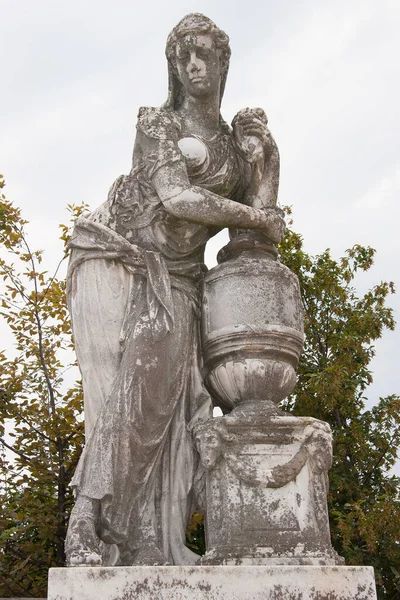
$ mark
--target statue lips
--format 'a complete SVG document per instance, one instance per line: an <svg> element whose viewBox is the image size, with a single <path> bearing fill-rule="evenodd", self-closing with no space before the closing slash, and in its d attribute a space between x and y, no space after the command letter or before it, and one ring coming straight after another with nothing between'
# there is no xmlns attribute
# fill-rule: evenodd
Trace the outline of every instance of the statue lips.
<svg viewBox="0 0 400 600"><path fill-rule="evenodd" d="M198 77L191 78L190 81L191 84L202 84L204 81L204 77L202 77L196 76Z"/></svg>

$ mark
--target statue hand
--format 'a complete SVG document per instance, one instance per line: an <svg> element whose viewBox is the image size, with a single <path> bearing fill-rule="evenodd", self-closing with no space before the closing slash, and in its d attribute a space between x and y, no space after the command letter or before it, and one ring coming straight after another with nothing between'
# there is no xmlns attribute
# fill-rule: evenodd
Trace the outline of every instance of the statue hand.
<svg viewBox="0 0 400 600"><path fill-rule="evenodd" d="M263 109L259 108L250 109L250 108L240 110L232 121L233 133L237 149L243 158L248 162L253 163L260 159L260 151L263 155L262 158L267 158L274 152L278 151L276 143L271 134L267 125L268 121L267 117ZM261 148L257 148L257 144L254 143L254 138L260 142Z"/></svg>
<svg viewBox="0 0 400 600"><path fill-rule="evenodd" d="M286 229L286 225L284 219L283 220L284 212L280 208L274 207L263 209L265 215L266 221L265 227L263 229L263 233L275 244L279 244L282 240L285 234Z"/></svg>

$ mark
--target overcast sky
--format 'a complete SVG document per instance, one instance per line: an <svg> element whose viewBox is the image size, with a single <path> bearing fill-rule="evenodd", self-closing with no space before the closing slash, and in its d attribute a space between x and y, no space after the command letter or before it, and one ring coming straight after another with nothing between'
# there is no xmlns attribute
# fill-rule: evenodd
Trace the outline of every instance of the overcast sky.
<svg viewBox="0 0 400 600"><path fill-rule="evenodd" d="M295 229L303 234L307 251L316 254L329 246L337 257L355 243L370 245L377 249L376 267L357 281L361 292L383 279L395 281L400 290L399 264L400 118L400 0L228 0L201 1L155 0L148 2L132 0L0 0L0 169L7 181L6 195L23 209L24 216L30 221L29 236L32 245L47 250L54 265L61 253L56 224L66 220L66 203L87 201L93 208L105 200L110 185L119 174L129 172L137 111L140 105L160 105L166 98L167 74L164 50L167 34L184 15L192 11L204 12L231 37L232 59L222 110L228 122L241 107L260 106L266 110L271 128L280 149L282 164L279 202L293 206ZM400 392L400 370L397 365L399 332L387 333L377 345L377 357L373 363L375 381L369 393L372 402L380 395ZM216 251L225 241L219 237L207 256L210 266ZM400 322L400 303L398 294L390 300Z"/></svg>

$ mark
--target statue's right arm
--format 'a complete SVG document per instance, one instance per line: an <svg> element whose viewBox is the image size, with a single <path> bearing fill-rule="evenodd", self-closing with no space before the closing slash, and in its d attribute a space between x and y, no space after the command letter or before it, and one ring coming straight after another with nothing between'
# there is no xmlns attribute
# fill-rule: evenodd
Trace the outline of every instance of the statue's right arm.
<svg viewBox="0 0 400 600"><path fill-rule="evenodd" d="M191 184L188 177L184 160L171 163L166 161L164 165L160 156L160 166L152 176L152 182L157 193L166 210L177 218L209 226L257 229L263 231L274 243L279 243L284 235L284 223L278 211L273 209L265 210L250 207L220 196L202 188ZM156 139L151 138L138 131L136 143L140 146L143 157L162 153L162 144ZM169 140L168 145L175 142Z"/></svg>

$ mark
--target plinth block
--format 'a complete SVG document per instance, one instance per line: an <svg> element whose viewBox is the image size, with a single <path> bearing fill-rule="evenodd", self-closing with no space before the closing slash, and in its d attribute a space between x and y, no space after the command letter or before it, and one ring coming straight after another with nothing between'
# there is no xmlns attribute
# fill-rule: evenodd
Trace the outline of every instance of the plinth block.
<svg viewBox="0 0 400 600"><path fill-rule="evenodd" d="M205 519L207 552L202 561L202 565L223 565L227 566L250 565L258 566L287 565L338 566L344 563L331 546L327 501L327 473L332 461L332 435L328 424L309 417L295 417L288 414L272 415L268 418L261 418L256 409L246 411L202 422L194 427L194 437L206 474Z"/></svg>
<svg viewBox="0 0 400 600"><path fill-rule="evenodd" d="M373 569L369 567L306 566L170 566L154 567L115 567L51 568L49 574L48 600L210 600L376 600L376 594Z"/></svg>

